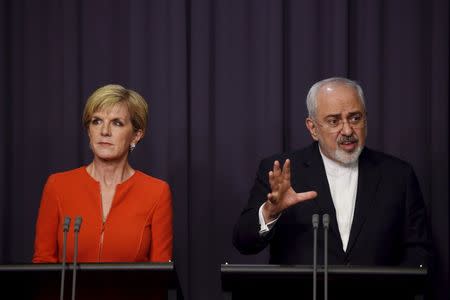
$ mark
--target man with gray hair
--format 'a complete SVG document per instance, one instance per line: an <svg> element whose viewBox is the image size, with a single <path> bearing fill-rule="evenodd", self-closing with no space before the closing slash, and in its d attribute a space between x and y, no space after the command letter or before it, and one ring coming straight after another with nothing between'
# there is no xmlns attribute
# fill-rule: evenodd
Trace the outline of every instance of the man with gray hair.
<svg viewBox="0 0 450 300"><path fill-rule="evenodd" d="M305 123L314 141L312 145L298 151L276 155L262 161L247 204L234 228L233 244L242 254L256 254L270 244L270 264L313 264L313 230L310 219L313 214L330 214L330 233L328 243L329 265L391 265L418 266L427 264L429 256L429 239L424 202L417 178L411 166L407 163L391 156L368 149L365 145L367 129L367 115L362 88L355 82L349 79L336 77L319 81L311 87L307 97L308 116ZM323 253L324 239L319 234L318 253ZM323 263L320 255L319 264Z"/></svg>

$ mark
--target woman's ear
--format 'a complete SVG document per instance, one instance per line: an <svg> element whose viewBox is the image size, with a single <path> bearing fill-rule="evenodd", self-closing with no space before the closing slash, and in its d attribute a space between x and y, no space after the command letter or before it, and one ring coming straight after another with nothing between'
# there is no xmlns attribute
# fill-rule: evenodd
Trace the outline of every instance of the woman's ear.
<svg viewBox="0 0 450 300"><path fill-rule="evenodd" d="M143 130L142 129L138 129L138 130L134 132L134 137L132 141L132 143L136 144L143 138L144 134Z"/></svg>

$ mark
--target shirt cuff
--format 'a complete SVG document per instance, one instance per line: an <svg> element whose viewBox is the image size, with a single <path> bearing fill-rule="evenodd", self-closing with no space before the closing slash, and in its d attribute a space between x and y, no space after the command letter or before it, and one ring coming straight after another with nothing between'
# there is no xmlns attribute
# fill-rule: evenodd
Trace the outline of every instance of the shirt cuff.
<svg viewBox="0 0 450 300"><path fill-rule="evenodd" d="M265 235L272 229L276 222L279 218L281 214L275 219L267 223L267 224L265 223L262 211L264 204L265 206L265 201L260 207L258 213L260 226L260 230L259 232L260 236L264 236Z"/></svg>

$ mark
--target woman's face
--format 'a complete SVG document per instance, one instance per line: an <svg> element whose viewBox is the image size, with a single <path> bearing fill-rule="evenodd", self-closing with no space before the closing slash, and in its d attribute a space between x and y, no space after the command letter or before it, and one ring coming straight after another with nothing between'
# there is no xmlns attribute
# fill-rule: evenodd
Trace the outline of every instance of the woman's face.
<svg viewBox="0 0 450 300"><path fill-rule="evenodd" d="M90 141L90 145L95 157L100 159L109 161L116 160L120 160L127 157L131 142L135 144L142 138L143 130L134 131L131 121L127 105L124 103L120 103L111 107L95 112L92 116L88 129L88 134Z"/></svg>

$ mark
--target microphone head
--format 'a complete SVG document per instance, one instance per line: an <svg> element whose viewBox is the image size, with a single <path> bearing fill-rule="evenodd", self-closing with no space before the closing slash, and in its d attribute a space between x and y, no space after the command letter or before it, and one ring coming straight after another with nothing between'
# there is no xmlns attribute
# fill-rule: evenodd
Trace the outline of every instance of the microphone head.
<svg viewBox="0 0 450 300"><path fill-rule="evenodd" d="M330 221L329 216L328 214L324 214L322 218L324 228L328 228L329 227L329 223Z"/></svg>
<svg viewBox="0 0 450 300"><path fill-rule="evenodd" d="M71 218L66 216L64 219L63 230L64 232L68 232L70 227Z"/></svg>
<svg viewBox="0 0 450 300"><path fill-rule="evenodd" d="M82 221L82 217L81 216L77 216L74 224L74 230L75 232L79 232L80 230L81 225Z"/></svg>
<svg viewBox="0 0 450 300"><path fill-rule="evenodd" d="M319 224L319 215L317 214L313 214L312 217L312 222L313 228L318 228Z"/></svg>

